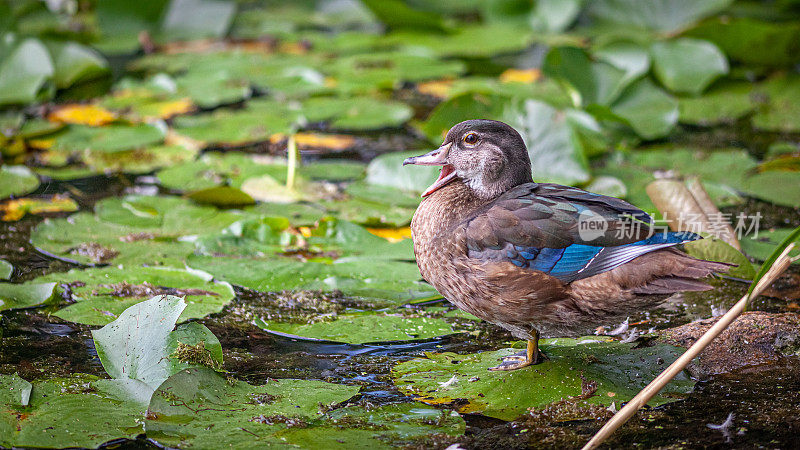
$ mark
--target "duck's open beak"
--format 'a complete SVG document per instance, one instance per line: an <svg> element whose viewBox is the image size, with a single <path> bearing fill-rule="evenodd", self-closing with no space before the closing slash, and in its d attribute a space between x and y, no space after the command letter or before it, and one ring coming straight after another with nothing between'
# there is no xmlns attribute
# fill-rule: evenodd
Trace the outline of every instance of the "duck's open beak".
<svg viewBox="0 0 800 450"><path fill-rule="evenodd" d="M440 174L437 180L430 186L426 190L421 197L426 197L438 189L444 186L457 177L452 165L447 164L447 159L452 143L448 143L441 146L437 149L423 155L407 158L403 163L404 166L409 164L416 165L441 165L442 167Z"/></svg>

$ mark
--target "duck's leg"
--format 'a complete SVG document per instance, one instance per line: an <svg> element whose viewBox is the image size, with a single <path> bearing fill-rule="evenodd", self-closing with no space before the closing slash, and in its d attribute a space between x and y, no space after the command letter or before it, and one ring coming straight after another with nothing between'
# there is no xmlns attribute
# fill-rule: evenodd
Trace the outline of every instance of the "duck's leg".
<svg viewBox="0 0 800 450"><path fill-rule="evenodd" d="M505 371L514 370L541 363L544 360L548 358L538 348L539 333L537 330L533 330L533 337L527 341L527 349L525 350L503 358L501 363L497 366L488 369L492 371Z"/></svg>

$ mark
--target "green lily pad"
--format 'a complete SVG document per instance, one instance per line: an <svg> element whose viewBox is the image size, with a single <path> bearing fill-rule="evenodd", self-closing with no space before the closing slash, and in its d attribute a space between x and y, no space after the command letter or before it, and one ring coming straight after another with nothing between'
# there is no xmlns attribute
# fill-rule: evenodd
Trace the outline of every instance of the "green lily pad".
<svg viewBox="0 0 800 450"><path fill-rule="evenodd" d="M650 1L628 0L599 0L591 2L588 6L588 14L596 21L616 26L642 28L657 31L668 32L681 29L699 20L722 10L731 4L733 0L672 0Z"/></svg>
<svg viewBox="0 0 800 450"><path fill-rule="evenodd" d="M388 34L382 41L387 44L408 47L422 47L434 54L445 57L457 57L474 58L489 57L522 51L534 41L535 36L532 30L523 30L516 27L510 27L503 24L475 25L462 25L452 32L445 35L421 32L413 30L403 30Z"/></svg>
<svg viewBox="0 0 800 450"><path fill-rule="evenodd" d="M222 348L217 338L203 325L196 323L183 324L173 331L176 322L186 307L184 300L175 296L163 295L140 302L126 309L117 319L92 333L98 357L112 380L97 380L107 391L118 388L121 398L136 402L146 408L154 391L170 376L187 368L209 366L213 368L222 366Z"/></svg>
<svg viewBox="0 0 800 450"><path fill-rule="evenodd" d="M260 216L277 216L286 217L293 226L313 225L321 218L329 215L328 210L321 206L311 203L262 203L244 210L249 214Z"/></svg>
<svg viewBox="0 0 800 450"><path fill-rule="evenodd" d="M190 192L222 186L227 184L239 189L247 179L265 175L281 180L285 178L286 168L280 165L260 163L250 155L235 152L221 153L212 152L203 154L198 160L184 163L163 169L157 175L161 184L165 187L184 192Z"/></svg>
<svg viewBox="0 0 800 450"><path fill-rule="evenodd" d="M750 97L753 92L753 85L748 82L727 82L721 81L702 96L696 97L682 97L678 98L679 112L679 121L686 124L709 126L726 123L730 124L752 111L755 107Z"/></svg>
<svg viewBox="0 0 800 450"><path fill-rule="evenodd" d="M4 260L0 259L0 280L9 280L14 271L14 266L10 263Z"/></svg>
<svg viewBox="0 0 800 450"><path fill-rule="evenodd" d="M768 102L757 109L752 121L754 126L763 130L783 132L796 132L800 129L800 125L796 119L800 114L800 76L795 75L772 78L757 88L757 92L767 96Z"/></svg>
<svg viewBox="0 0 800 450"><path fill-rule="evenodd" d="M154 126L144 124L130 125L113 124L100 127L95 127L80 125L72 125L55 135L52 151L68 153L78 153L87 150L110 153L116 153L140 148L161 143L164 138L164 131Z"/></svg>
<svg viewBox="0 0 800 450"><path fill-rule="evenodd" d="M0 283L0 311L4 310L33 307L41 305L53 297L56 283L48 282L43 283L30 283L20 284Z"/></svg>
<svg viewBox="0 0 800 450"><path fill-rule="evenodd" d="M320 405L327 406L343 402L358 393L359 387L333 384L314 380L272 380L262 386L253 386L241 381L227 380L210 369L187 369L172 376L160 386L153 396L148 409L149 413L145 425L149 436L163 445L180 448L201 446L209 442L221 447L248 449L261 445L278 445L286 443L273 434L287 427L292 419L302 422L309 422L322 417Z"/></svg>
<svg viewBox="0 0 800 450"><path fill-rule="evenodd" d="M54 73L54 66L48 50L38 39L29 38L22 41L10 52L5 54L0 69L0 105L17 104L28 104L34 102L39 96Z"/></svg>
<svg viewBox="0 0 800 450"><path fill-rule="evenodd" d="M323 160L310 163L303 163L298 169L298 173L304 177L313 180L340 181L351 181L362 177L365 169L365 165L356 161L340 160Z"/></svg>
<svg viewBox="0 0 800 450"><path fill-rule="evenodd" d="M428 297L437 293L432 287L420 281L420 276L416 264L396 261L377 261L370 257L350 258L329 264L321 262L303 262L287 258L263 260L248 258L213 257L205 256L191 256L188 263L191 267L209 272L219 279L224 279L232 283L253 289L270 292L285 290L322 290L326 291L339 290L348 295L387 300L400 303L419 298Z"/></svg>
<svg viewBox="0 0 800 450"><path fill-rule="evenodd" d="M305 428L295 427L281 431L275 434L289 443L305 448L331 448L344 445L352 448L389 449L412 442L428 443L431 434L436 434L439 439L443 434L454 439L464 433L465 425L461 416L454 412L444 415L442 411L418 402L384 405L376 408L348 407L337 409L326 414L325 421L316 426ZM352 426L356 422L360 426Z"/></svg>
<svg viewBox="0 0 800 450"><path fill-rule="evenodd" d="M308 121L313 122L330 120L330 126L335 129L362 130L374 129L400 126L412 117L413 112L407 105L398 102L377 100L369 97L349 97L345 98L323 97L315 97L304 101L303 106L303 114Z"/></svg>
<svg viewBox="0 0 800 450"><path fill-rule="evenodd" d="M54 74L53 81L59 89L67 88L78 83L110 74L110 70L107 61L98 53L92 49L74 42L48 42L48 46L54 63Z"/></svg>
<svg viewBox="0 0 800 450"><path fill-rule="evenodd" d="M96 214L82 212L65 219L46 219L33 231L31 239L36 247L56 256L89 264L102 264L111 262L124 265L169 265L183 267L185 256L192 252L193 245L186 237L217 232L243 217L241 213L220 211L215 208L195 205L189 200L173 197L128 196L121 198L108 198L96 204Z"/></svg>
<svg viewBox="0 0 800 450"><path fill-rule="evenodd" d="M421 131L426 135L431 142L441 143L449 129L454 125L462 121L477 118L475 117L488 118L499 117L503 111L503 106L509 102L508 97L476 92L468 92L451 98L437 105L425 121L420 126Z"/></svg>
<svg viewBox="0 0 800 450"><path fill-rule="evenodd" d="M580 339L558 339L541 341L541 349L551 358L539 365L508 372L493 372L486 369L496 365L500 358L514 353L513 348L466 355L450 353L432 354L399 364L392 371L394 382L401 391L423 402L434 404L449 403L457 399L466 399L458 408L461 413L477 413L505 420L511 420L523 414L531 407L539 407L572 397L579 397L584 393L581 384L595 382L597 389L586 401L590 403L606 405L628 401L682 353L682 349L667 345L659 345L643 348L635 348L630 344L609 341L605 338L584 338ZM677 399L690 391L695 383L682 373L649 403L656 406Z"/></svg>
<svg viewBox="0 0 800 450"><path fill-rule="evenodd" d="M593 62L583 50L575 47L552 48L544 60L543 70L546 74L565 83L570 87L576 101L576 105L585 106L593 104L608 105L618 98L622 91L633 81L633 77L627 76L625 70L605 62Z"/></svg>
<svg viewBox="0 0 800 450"><path fill-rule="evenodd" d="M76 374L66 378L55 378L35 383L29 393L29 402L20 402L19 394L24 394L24 385L18 377L0 374L0 385L7 394L0 398L0 446L7 447L61 448L72 447L95 448L108 441L121 438L133 439L144 431L142 424L144 409L136 403L124 401L106 392L96 383L100 380L94 375Z"/></svg>
<svg viewBox="0 0 800 450"><path fill-rule="evenodd" d="M36 173L48 177L61 180L81 178L99 174L126 173L138 174L151 172L159 168L183 163L192 160L198 153L198 149L192 149L179 145L159 145L110 153L88 149L82 152L81 165L71 165L60 167L41 167L35 169ZM58 152L44 154L43 159L52 161L55 157L59 162L68 155Z"/></svg>
<svg viewBox="0 0 800 450"><path fill-rule="evenodd" d="M409 166L403 167L403 162L406 158L426 153L422 151L400 152L387 153L374 158L367 167L366 182L375 185L392 187L403 190L421 193L437 179L441 168L436 166Z"/></svg>
<svg viewBox="0 0 800 450"><path fill-rule="evenodd" d="M30 169L25 166L10 166L4 165L0 167L0 199L15 195L24 195L36 189L39 185L39 181L36 175Z"/></svg>
<svg viewBox="0 0 800 450"><path fill-rule="evenodd" d="M157 36L164 41L173 40L187 40L205 38L219 38L224 36L229 28L235 16L237 9L237 4L216 0L171 0L160 20L160 31Z"/></svg>
<svg viewBox="0 0 800 450"><path fill-rule="evenodd" d="M685 33L689 36L708 40L714 43L731 59L748 65L767 66L789 66L800 61L800 24L796 21L769 22L750 17L725 16L707 19Z"/></svg>
<svg viewBox="0 0 800 450"><path fill-rule="evenodd" d="M654 139L666 136L676 125L678 118L678 102L672 97L653 84L650 80L645 78L634 83L628 87L611 107L611 112L628 123L639 136L646 139Z"/></svg>
<svg viewBox="0 0 800 450"><path fill-rule="evenodd" d="M441 319L418 317L407 317L385 314L359 314L357 315L338 315L333 321L321 321L308 324L300 323L286 323L257 319L255 324L263 329L315 339L353 344L360 344L372 342L402 341L426 339L454 333L450 324Z"/></svg>
<svg viewBox="0 0 800 450"><path fill-rule="evenodd" d="M182 269L162 267L133 267L122 269L115 267L96 269L74 270L63 273L54 273L40 277L36 281L53 281L69 285L72 299L75 303L59 310L53 314L65 320L92 325L105 325L115 320L128 308L152 296L166 294L184 296L187 305L181 316L180 321L203 317L219 311L234 298L233 288L226 282L211 282L207 276Z"/></svg>
<svg viewBox="0 0 800 450"><path fill-rule="evenodd" d="M338 57L327 71L336 81L336 90L340 92L371 92L376 90L397 88L404 82L413 82L444 77L455 77L464 71L463 63L456 61L444 61L436 57L419 52L415 53L394 51L396 52L374 52ZM353 107L360 101L365 103L369 98L360 99L355 97L356 102Z"/></svg>
<svg viewBox="0 0 800 450"><path fill-rule="evenodd" d="M332 212L335 212L340 218L366 226L379 227L397 227L409 224L416 209L373 200L375 199L388 200L385 198L375 197L371 200L359 197L348 200L340 201L324 201L320 204ZM376 192L385 192L389 191L402 198L408 195L405 191L377 186ZM418 197L414 196L417 201Z"/></svg>
<svg viewBox="0 0 800 450"><path fill-rule="evenodd" d="M680 38L675 40L656 42L651 47L651 53L653 60L653 67L655 75L664 86L674 92L698 95L717 78L728 73L729 67L724 54L713 44L707 41L689 38Z"/></svg>
<svg viewBox="0 0 800 450"><path fill-rule="evenodd" d="M758 235L750 234L745 235L740 241L742 247L742 251L749 256L762 261L766 260L780 243L792 233L793 229L789 228L782 228L771 230L759 230ZM794 249L789 255L794 256L800 253L800 249ZM800 263L800 261L794 263Z"/></svg>
<svg viewBox="0 0 800 450"><path fill-rule="evenodd" d="M730 263L737 266L729 269L726 274L743 279L752 280L756 273L755 269L746 256L729 244L715 237L705 237L704 239L698 240L685 244L684 248L687 253L695 258Z"/></svg>
<svg viewBox="0 0 800 450"><path fill-rule="evenodd" d="M265 141L274 134L282 133L286 134L290 133L297 117L285 109L270 112L245 110L232 111L224 109L219 109L209 113L192 116L180 116L175 119L175 131L180 134L203 143L224 146L237 146Z"/></svg>
<svg viewBox="0 0 800 450"><path fill-rule="evenodd" d="M187 197L201 204L206 204L224 207L240 207L254 204L255 200L251 196L239 189L228 186L219 186L191 192Z"/></svg>
<svg viewBox="0 0 800 450"><path fill-rule="evenodd" d="M536 100L527 100L507 106L503 117L504 121L519 131L527 146L535 179L539 181L554 182L562 184L572 184L586 182L590 177L586 155L585 140L581 138L586 134L600 134L599 124L589 115L579 110L559 111L543 102Z"/></svg>

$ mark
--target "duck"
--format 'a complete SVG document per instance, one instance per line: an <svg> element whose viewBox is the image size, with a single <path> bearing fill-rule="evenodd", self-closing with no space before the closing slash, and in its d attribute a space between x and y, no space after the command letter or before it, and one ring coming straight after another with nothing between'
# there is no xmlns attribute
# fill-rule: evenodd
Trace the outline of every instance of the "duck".
<svg viewBox="0 0 800 450"><path fill-rule="evenodd" d="M524 140L514 128L500 121L477 119L458 123L449 130L441 146L429 153L404 159L403 165L442 165L439 177L424 193L410 224L415 256L422 278L459 309L508 330L515 338L528 341L525 350L503 358L499 365L488 369L496 371L517 370L547 360L537 344L541 335L569 335L597 324L654 307L676 292L712 290L702 279L730 269L727 263L697 259L682 251L679 245L702 238L693 232L657 231L649 214L623 200L559 184L533 182L530 157Z"/></svg>

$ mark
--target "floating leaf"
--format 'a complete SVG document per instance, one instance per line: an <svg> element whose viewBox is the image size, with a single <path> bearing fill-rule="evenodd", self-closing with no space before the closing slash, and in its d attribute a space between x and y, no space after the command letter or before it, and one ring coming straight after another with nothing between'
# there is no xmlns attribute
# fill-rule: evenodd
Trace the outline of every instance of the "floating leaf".
<svg viewBox="0 0 800 450"><path fill-rule="evenodd" d="M365 315L337 315L333 321L321 321L307 324L299 323L285 323L260 319L256 320L256 325L267 330L290 334L315 339L353 344L361 344L370 342L399 341L426 339L454 333L452 327L445 321L441 319L418 317L407 317L385 314L367 314Z"/></svg>
<svg viewBox="0 0 800 450"><path fill-rule="evenodd" d="M653 62L654 73L661 83L673 92L686 93L693 95L698 95L717 78L728 73L729 67L724 54L713 44L707 41L688 38L680 38L675 40L655 42L651 47Z"/></svg>
<svg viewBox="0 0 800 450"><path fill-rule="evenodd" d="M388 34L383 40L386 44L410 47L422 47L437 55L447 57L460 57L473 58L490 57L501 54L521 51L528 47L534 39L534 33L529 30L522 30L516 27L510 27L503 24L493 24L489 25L462 25L452 32L444 35L408 30L399 31Z"/></svg>
<svg viewBox="0 0 800 450"><path fill-rule="evenodd" d="M741 118L753 110L755 106L750 98L753 93L753 85L748 82L740 82L720 81L702 96L696 97L678 97L679 113L679 121L686 124L709 126L720 124L730 124Z"/></svg>
<svg viewBox="0 0 800 450"><path fill-rule="evenodd" d="M792 228L780 228L772 230L759 230L757 234L753 233L743 236L741 241L743 252L753 258L764 261L770 256L776 247L794 231ZM790 256L795 256L800 253L800 249L795 248L790 254Z"/></svg>
<svg viewBox="0 0 800 450"><path fill-rule="evenodd" d="M50 42L48 46L53 59L54 69L54 82L57 87L61 89L70 87L80 82L110 74L107 62L101 55L92 49L74 42Z"/></svg>
<svg viewBox="0 0 800 450"><path fill-rule="evenodd" d="M710 41L717 45L725 54L733 60L749 65L764 66L789 66L800 61L800 24L796 22L769 22L750 17L725 16L709 18L686 32L685 35Z"/></svg>
<svg viewBox="0 0 800 450"><path fill-rule="evenodd" d="M722 10L728 6L733 0L599 0L589 3L588 14L596 20L613 25L650 29L650 30L668 32L681 29L703 18Z"/></svg>
<svg viewBox="0 0 800 450"><path fill-rule="evenodd" d="M184 40L204 38L219 38L225 35L232 22L237 10L237 4L228 2L216 0L171 0L161 20L159 37L164 40Z"/></svg>
<svg viewBox="0 0 800 450"><path fill-rule="evenodd" d="M763 130L785 132L795 132L800 130L800 125L796 119L800 114L800 75L791 75L772 78L757 88L756 92L766 94L768 102L757 109L752 121L754 126Z"/></svg>
<svg viewBox="0 0 800 450"><path fill-rule="evenodd" d="M222 363L222 349L218 340L205 326L195 323L181 325L174 331L175 324L187 304L182 299L174 296L162 295L140 302L126 309L117 319L92 333L98 356L105 370L113 379L97 381L109 387L115 387L125 394L125 398L147 406L154 391L170 376L190 367L204 366L184 354L193 351L200 356L205 356L209 365L219 367Z"/></svg>
<svg viewBox="0 0 800 450"><path fill-rule="evenodd" d="M14 271L14 266L10 263L0 258L0 280L9 280Z"/></svg>
<svg viewBox="0 0 800 450"><path fill-rule="evenodd" d="M14 195L21 195L26 194L36 189L39 185L39 181L35 174L28 168L24 166L16 166L2 165L0 168L0 198L5 198Z"/></svg>
<svg viewBox="0 0 800 450"><path fill-rule="evenodd" d="M366 182L374 185L387 186L403 190L421 193L437 179L441 168L434 166L403 166L403 161L407 158L421 154L425 152L420 150L408 152L394 152L381 155L373 159L367 167Z"/></svg>
<svg viewBox="0 0 800 450"><path fill-rule="evenodd" d="M729 275L747 280L751 280L755 276L756 272L749 260L738 250L722 240L715 237L707 237L703 239L694 241L684 244L684 248L687 253L695 258L730 263L738 266L730 268L726 273Z"/></svg>
<svg viewBox="0 0 800 450"><path fill-rule="evenodd" d="M10 309L27 308L41 305L53 297L56 283L40 283L35 283L16 284L4 283L0 283L0 311Z"/></svg>
<svg viewBox="0 0 800 450"><path fill-rule="evenodd" d="M286 442L272 434L288 426L287 421L309 422L321 417L320 405L327 406L342 402L357 394L359 387L333 384L314 380L272 380L262 386L253 386L241 381L228 381L210 369L187 369L172 376L162 384L153 396L148 409L149 413L145 424L148 434L163 445L180 448L200 446L213 441L215 446L246 449L261 445L280 445Z"/></svg>
<svg viewBox="0 0 800 450"><path fill-rule="evenodd" d="M413 116L410 108L404 104L398 102L377 100L367 97L350 97L344 98L322 97L315 97L303 102L303 114L309 122L326 121L330 120L331 128L340 129L360 130L393 127L400 126Z"/></svg>
<svg viewBox="0 0 800 450"><path fill-rule="evenodd" d="M128 265L168 265L182 267L185 256L192 252L193 244L182 237L219 231L243 217L240 213L219 211L215 208L195 205L189 200L172 197L129 196L124 198L109 198L96 204L97 215L84 212L75 214L67 219L46 219L33 231L31 239L36 247L58 257L75 260L88 264L109 263Z"/></svg>
<svg viewBox="0 0 800 450"><path fill-rule="evenodd" d="M28 38L22 41L9 53L5 55L0 66L0 105L17 104L28 104L33 102L37 99L45 84L54 74L54 66L46 47L37 39Z"/></svg>
<svg viewBox="0 0 800 450"><path fill-rule="evenodd" d="M451 353L427 354L427 358L419 358L396 365L392 372L395 384L401 391L421 401L432 404L450 403L463 398L467 403L459 403L458 410L463 413L477 413L509 421L523 414L531 407L540 407L563 399L582 397L582 384L597 383L594 395L584 400L590 403L608 405L629 400L681 354L681 349L667 345L639 348L617 342L609 342L605 339L582 338L578 339L557 339L540 341L541 349L551 358L541 364L519 370L492 372L486 368L496 365L500 358L514 353L514 349L508 349L465 355ZM665 390L650 402L655 405L677 400L671 393L688 393L694 384L686 375L679 375Z"/></svg>
<svg viewBox="0 0 800 450"><path fill-rule="evenodd" d="M104 391L97 383L99 379L92 375L76 374L66 378L55 378L35 383L29 395L29 403L21 404L19 397L22 380L8 375L0 375L0 383L3 392L11 395L0 396L0 446L7 447L62 448L67 447L95 448L108 441L121 438L133 439L144 431L141 423L145 412L140 405L133 402L122 401L117 397ZM12 383L13 390L8 390L8 383Z"/></svg>
<svg viewBox="0 0 800 450"><path fill-rule="evenodd" d="M115 114L101 107L89 104L72 104L60 106L48 115L48 120L64 123L89 125L90 126L101 126L113 122L117 118Z"/></svg>
<svg viewBox="0 0 800 450"><path fill-rule="evenodd" d="M608 105L617 99L626 86L633 80L633 76L626 76L626 71L604 62L592 62L583 50L575 47L552 48L546 56L543 67L544 73L569 85L576 106L585 106L593 104Z"/></svg>
<svg viewBox="0 0 800 450"><path fill-rule="evenodd" d="M678 119L678 104L676 100L664 92L647 79L641 79L627 88L611 108L613 113L626 121L637 134L646 139L654 139L666 136L673 129Z"/></svg>
<svg viewBox="0 0 800 450"><path fill-rule="evenodd" d="M13 199L0 203L0 212L2 216L0 220L7 221L15 221L19 220L27 214L36 214L60 212L69 212L76 211L78 207L77 203L67 196L57 194L49 198L31 198Z"/></svg>
<svg viewBox="0 0 800 450"><path fill-rule="evenodd" d="M219 186L217 187L207 188L192 192L188 197L198 203L202 204L206 204L224 207L235 207L251 205L256 201L249 195L239 189L227 186Z"/></svg>
<svg viewBox="0 0 800 450"><path fill-rule="evenodd" d="M432 287L420 281L419 271L416 264L396 261L377 261L372 258L350 258L345 261L328 264L320 262L303 262L286 258L262 260L249 258L212 257L204 256L193 256L188 259L190 267L206 271L218 278L223 279L235 284L262 291L273 292L289 289L318 290L330 291L338 290L350 295L401 302L433 295L435 291Z"/></svg>
<svg viewBox="0 0 800 450"><path fill-rule="evenodd" d="M439 104L430 114L425 122L421 124L421 129L431 142L441 143L448 130L454 125L465 120L473 119L477 117L486 118L498 117L502 114L504 105L508 103L508 98L494 95L475 92L470 92L455 96L448 100Z"/></svg>
<svg viewBox="0 0 800 450"><path fill-rule="evenodd" d="M117 319L127 308L155 295L172 295L185 297L186 307L179 321L202 317L221 311L223 307L233 299L234 295L231 285L224 282L213 282L202 276L184 269L153 267L134 267L122 269L115 266L99 269L72 270L64 273L55 273L39 277L36 281L54 281L69 287L73 303L57 311L53 314L68 321L93 325L105 325Z"/></svg>
<svg viewBox="0 0 800 450"><path fill-rule="evenodd" d="M73 125L56 135L52 150L64 152L81 152L87 149L95 151L114 153L139 148L160 143L164 138L164 132L155 126L142 124L136 125L117 125L113 124L101 127L92 127L81 125Z"/></svg>
<svg viewBox="0 0 800 450"><path fill-rule="evenodd" d="M295 119L286 111L274 111L270 113L246 110L234 111L219 109L211 113L192 116L180 116L175 119L175 132L190 138L204 143L230 146L243 145L267 140L271 135L279 133L289 134Z"/></svg>
<svg viewBox="0 0 800 450"><path fill-rule="evenodd" d="M410 442L429 442L433 433L440 439L444 435L455 439L464 433L465 425L462 418L454 412L447 414L438 409L420 403L389 404L374 408L365 408L357 406L335 409L325 415L325 421L316 426L305 428L295 427L280 431L275 435L293 444L305 448L317 447L328 448L344 445L352 448L389 449ZM351 426L354 423L365 424L358 427Z"/></svg>

